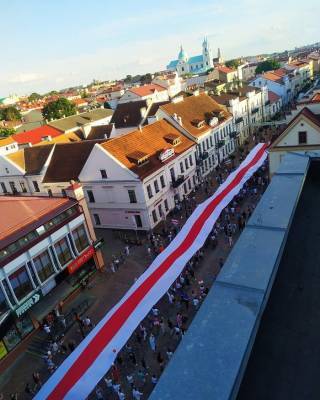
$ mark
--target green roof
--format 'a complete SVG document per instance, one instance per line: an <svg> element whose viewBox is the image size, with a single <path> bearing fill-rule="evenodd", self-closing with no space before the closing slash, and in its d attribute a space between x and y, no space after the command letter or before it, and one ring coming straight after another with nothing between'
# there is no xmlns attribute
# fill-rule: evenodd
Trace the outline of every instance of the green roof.
<svg viewBox="0 0 320 400"><path fill-rule="evenodd" d="M51 121L47 124L61 131L65 132L71 130L75 128L79 128L84 125L94 122L107 117L112 116L113 111L109 109L99 108L101 109L97 109L87 112L78 114L57 120Z"/></svg>

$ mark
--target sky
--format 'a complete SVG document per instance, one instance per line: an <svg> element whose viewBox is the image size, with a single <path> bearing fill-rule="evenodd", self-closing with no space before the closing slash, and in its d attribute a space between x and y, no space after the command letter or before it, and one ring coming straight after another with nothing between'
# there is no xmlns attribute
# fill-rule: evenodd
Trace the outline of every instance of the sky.
<svg viewBox="0 0 320 400"><path fill-rule="evenodd" d="M319 21L320 1L274 0L169 0L152 1L140 0L26 0L1 0L1 39L0 68L0 98L12 94L27 94L35 91L42 93L52 90L90 83L93 79L106 80L132 75L163 70L171 59L176 59L181 43L189 56L201 54L202 37L206 36L215 55L219 46L225 59L284 50L320 41L320 26Z"/></svg>

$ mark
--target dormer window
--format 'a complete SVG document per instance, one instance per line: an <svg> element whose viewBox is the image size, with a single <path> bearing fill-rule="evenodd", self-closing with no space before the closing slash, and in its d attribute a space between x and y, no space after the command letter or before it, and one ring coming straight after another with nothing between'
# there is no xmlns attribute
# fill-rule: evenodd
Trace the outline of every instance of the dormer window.
<svg viewBox="0 0 320 400"><path fill-rule="evenodd" d="M169 135L165 135L164 138L168 143L174 146L181 144L181 137L179 135L173 134L167 134Z"/></svg>
<svg viewBox="0 0 320 400"><path fill-rule="evenodd" d="M139 166L146 164L149 160L149 155L141 151L139 151L137 150L127 155L128 160Z"/></svg>
<svg viewBox="0 0 320 400"><path fill-rule="evenodd" d="M192 122L192 126L193 125L199 129L203 127L205 124L205 120L195 119L190 122Z"/></svg>

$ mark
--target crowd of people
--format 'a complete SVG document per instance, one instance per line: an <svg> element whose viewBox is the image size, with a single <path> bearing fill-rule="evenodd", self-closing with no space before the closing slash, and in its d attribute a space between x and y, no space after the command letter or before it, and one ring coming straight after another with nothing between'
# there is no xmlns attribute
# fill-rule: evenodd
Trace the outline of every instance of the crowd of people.
<svg viewBox="0 0 320 400"><path fill-rule="evenodd" d="M237 236L242 232L258 201L268 184L268 170L266 162L252 177L222 212L213 227L204 245L188 262L183 271L161 300L152 308L148 315L137 328L126 345L119 353L111 369L87 399L117 399L121 400L130 399L139 400L147 397L158 381L159 377L172 356L178 344L183 337L194 315L207 295L217 272L223 267L224 261L223 257L218 257L215 271L212 275L211 281L206 281L202 278L201 267L206 252L212 251L218 247L231 248ZM169 227L165 225L159 233L153 233L148 237L146 245L146 252L151 261L171 242L178 233L183 222L184 212L187 219L198 203L197 197L202 191L202 197L209 197L216 186L222 184L230 171L226 168L220 168L214 174L202 181L196 191L185 197L179 205L177 212L179 223ZM53 373L57 367L76 347L76 341L70 339L67 343L63 334L59 340L52 338L50 348L44 358L44 362L49 372ZM32 383L26 383L24 398L31 398L42 385L42 379L39 372L35 371L32 375ZM116 272L132 250L128 244L121 255L114 256L109 266L112 273ZM76 315L78 329L83 337L94 327L89 316L82 318ZM11 400L16 400L21 398L15 393L11 395Z"/></svg>

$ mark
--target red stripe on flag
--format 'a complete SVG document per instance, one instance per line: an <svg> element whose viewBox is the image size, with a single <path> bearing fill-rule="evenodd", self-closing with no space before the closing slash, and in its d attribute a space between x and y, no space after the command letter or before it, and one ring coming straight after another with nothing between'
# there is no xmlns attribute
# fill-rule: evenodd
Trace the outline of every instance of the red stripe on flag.
<svg viewBox="0 0 320 400"><path fill-rule="evenodd" d="M224 197L238 185L247 171L257 163L265 151L267 145L264 145L257 153L247 166L240 170L231 183L209 203L190 230L184 240L167 258L127 299L115 312L106 323L102 326L100 330L88 345L82 352L48 397L49 400L60 400L66 395L94 362L99 355L117 333L126 320L127 320L132 312L143 299L156 283L168 270L171 266L192 244L207 220Z"/></svg>

